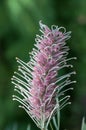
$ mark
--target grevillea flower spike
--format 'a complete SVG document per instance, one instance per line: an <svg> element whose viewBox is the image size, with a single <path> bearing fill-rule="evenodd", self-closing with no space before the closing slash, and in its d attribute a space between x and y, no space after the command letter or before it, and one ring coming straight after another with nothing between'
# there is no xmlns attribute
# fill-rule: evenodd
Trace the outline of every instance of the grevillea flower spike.
<svg viewBox="0 0 86 130"><path fill-rule="evenodd" d="M12 81L12 82L15 86L14 90L18 92L21 96L22 97L19 97L15 95L13 95L13 100L16 100L21 103L20 107L24 109L29 115L38 127L42 130L48 130L48 126L51 120L52 119L57 130L58 128L59 130L59 120L57 124L56 125L55 114L59 115L59 111L66 105L70 103L68 100L69 100L70 96L62 96L65 92L72 89L73 88L67 88L63 89L65 86L76 82L69 79L71 75L76 73L74 71L61 76L60 77L58 72L62 69L66 67L73 67L72 65L67 63L69 60L76 59L76 57L68 58L67 57L69 49L69 48L66 44L66 39L67 41L70 37L71 32L66 32L66 30L64 27L60 27L53 25L52 24L51 29L40 21L41 22L39 22L42 34L41 36L37 35L35 40L36 42L32 51L30 54L30 61L26 63L21 60L18 58L16 58L18 63L20 64L18 68L19 73L15 72L15 76L13 76Z"/></svg>

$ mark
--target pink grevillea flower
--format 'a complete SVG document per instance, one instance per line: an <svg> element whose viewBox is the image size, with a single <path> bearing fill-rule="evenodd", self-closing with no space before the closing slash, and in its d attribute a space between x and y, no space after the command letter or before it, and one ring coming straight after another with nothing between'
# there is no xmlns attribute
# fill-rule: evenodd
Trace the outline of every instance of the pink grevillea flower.
<svg viewBox="0 0 86 130"><path fill-rule="evenodd" d="M18 101L23 105L19 106L22 107L29 115L35 123L40 129L47 129L51 119L53 119L53 118L57 112L58 111L66 105L69 104L68 99L69 101L69 96L66 96L62 97L65 91L72 89L72 88L63 89L65 86L76 82L74 81L70 81L69 78L72 74L75 74L75 72L71 72L61 76L59 76L59 71L64 68L67 67L72 67L72 65L66 63L72 59L76 59L76 57L71 58L67 58L69 48L70 47L66 46L66 39L67 41L70 37L71 32L66 32L66 30L64 27L60 27L56 26L55 25L51 26L51 29L47 26L43 24L40 21L40 30L42 33L42 35L41 36L37 35L35 40L36 42L37 43L33 45L35 46L30 54L30 61L26 63L21 60L18 58L16 58L18 63L20 64L18 69L19 73L15 72L15 76L13 76L12 81L12 82L15 86L15 88L14 90L18 92L21 96L21 98L15 95L13 95L13 100L17 100ZM61 97L63 98L58 98Z"/></svg>

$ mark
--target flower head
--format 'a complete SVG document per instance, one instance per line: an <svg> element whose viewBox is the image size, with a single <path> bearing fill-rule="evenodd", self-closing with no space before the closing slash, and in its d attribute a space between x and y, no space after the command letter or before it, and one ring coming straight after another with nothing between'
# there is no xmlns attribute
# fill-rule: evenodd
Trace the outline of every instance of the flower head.
<svg viewBox="0 0 86 130"><path fill-rule="evenodd" d="M36 42L37 43L33 45L35 46L30 54L30 61L26 63L21 60L18 58L16 58L18 63L20 64L18 69L19 73L15 72L15 76L13 76L12 81L12 82L15 86L15 91L17 91L22 97L20 98L14 94L13 99L18 101L23 105L19 107L21 107L25 109L25 110L36 124L40 129L44 129L45 127L47 128L50 121L55 115L57 111L69 103L67 102L70 96L66 96L59 100L59 97L63 95L64 92L71 89L71 88L65 89L67 90L62 90L65 86L76 82L74 81L70 81L69 78L72 74L75 74L75 72L71 72L61 76L59 76L58 71L66 67L72 67L72 65L66 63L72 59L76 59L75 57L71 58L68 59L67 57L69 48L70 47L66 46L66 39L67 41L70 37L71 32L66 32L66 30L64 27L60 27L56 26L55 25L51 26L51 29L47 26L41 23L41 20L40 23L40 30L42 33L42 35L41 36L37 35L35 40ZM60 103L61 101L61 105Z"/></svg>

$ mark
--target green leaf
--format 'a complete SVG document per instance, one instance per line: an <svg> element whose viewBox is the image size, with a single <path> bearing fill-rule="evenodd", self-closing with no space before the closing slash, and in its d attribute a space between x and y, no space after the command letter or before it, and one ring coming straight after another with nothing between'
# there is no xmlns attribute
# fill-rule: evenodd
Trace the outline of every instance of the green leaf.
<svg viewBox="0 0 86 130"><path fill-rule="evenodd" d="M30 123L27 128L27 130L31 130L31 128Z"/></svg>
<svg viewBox="0 0 86 130"><path fill-rule="evenodd" d="M86 130L86 127L85 118L83 118L82 123L81 130Z"/></svg>

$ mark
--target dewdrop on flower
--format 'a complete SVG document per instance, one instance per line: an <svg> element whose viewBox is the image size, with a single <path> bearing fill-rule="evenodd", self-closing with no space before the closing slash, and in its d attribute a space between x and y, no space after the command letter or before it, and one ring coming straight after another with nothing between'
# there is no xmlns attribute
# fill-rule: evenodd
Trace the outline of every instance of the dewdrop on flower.
<svg viewBox="0 0 86 130"><path fill-rule="evenodd" d="M66 96L62 97L59 101L59 97L63 95L66 91L73 89L71 88L66 88L64 91L63 89L65 86L76 82L74 81L69 80L69 79L72 74L75 74L75 72L71 72L61 76L59 76L58 72L62 69L66 67L73 67L72 65L67 63L69 60L76 59L76 57L71 58L67 58L69 48L66 44L66 39L67 41L70 37L71 32L66 32L66 30L64 27L60 27L53 25L52 24L51 29L40 21L39 23L40 25L40 30L43 34L41 36L37 35L35 40L36 42L32 51L30 54L30 61L26 63L21 60L18 58L16 58L18 63L19 63L18 72L15 72L15 76L13 76L12 81L12 82L15 86L14 90L18 92L21 96L19 97L15 95L13 95L13 100L16 100L21 103L20 107L24 109L29 115L38 127L43 130L46 130L52 118L54 117L58 110L62 109L65 105L69 104L69 100L70 96Z"/></svg>

